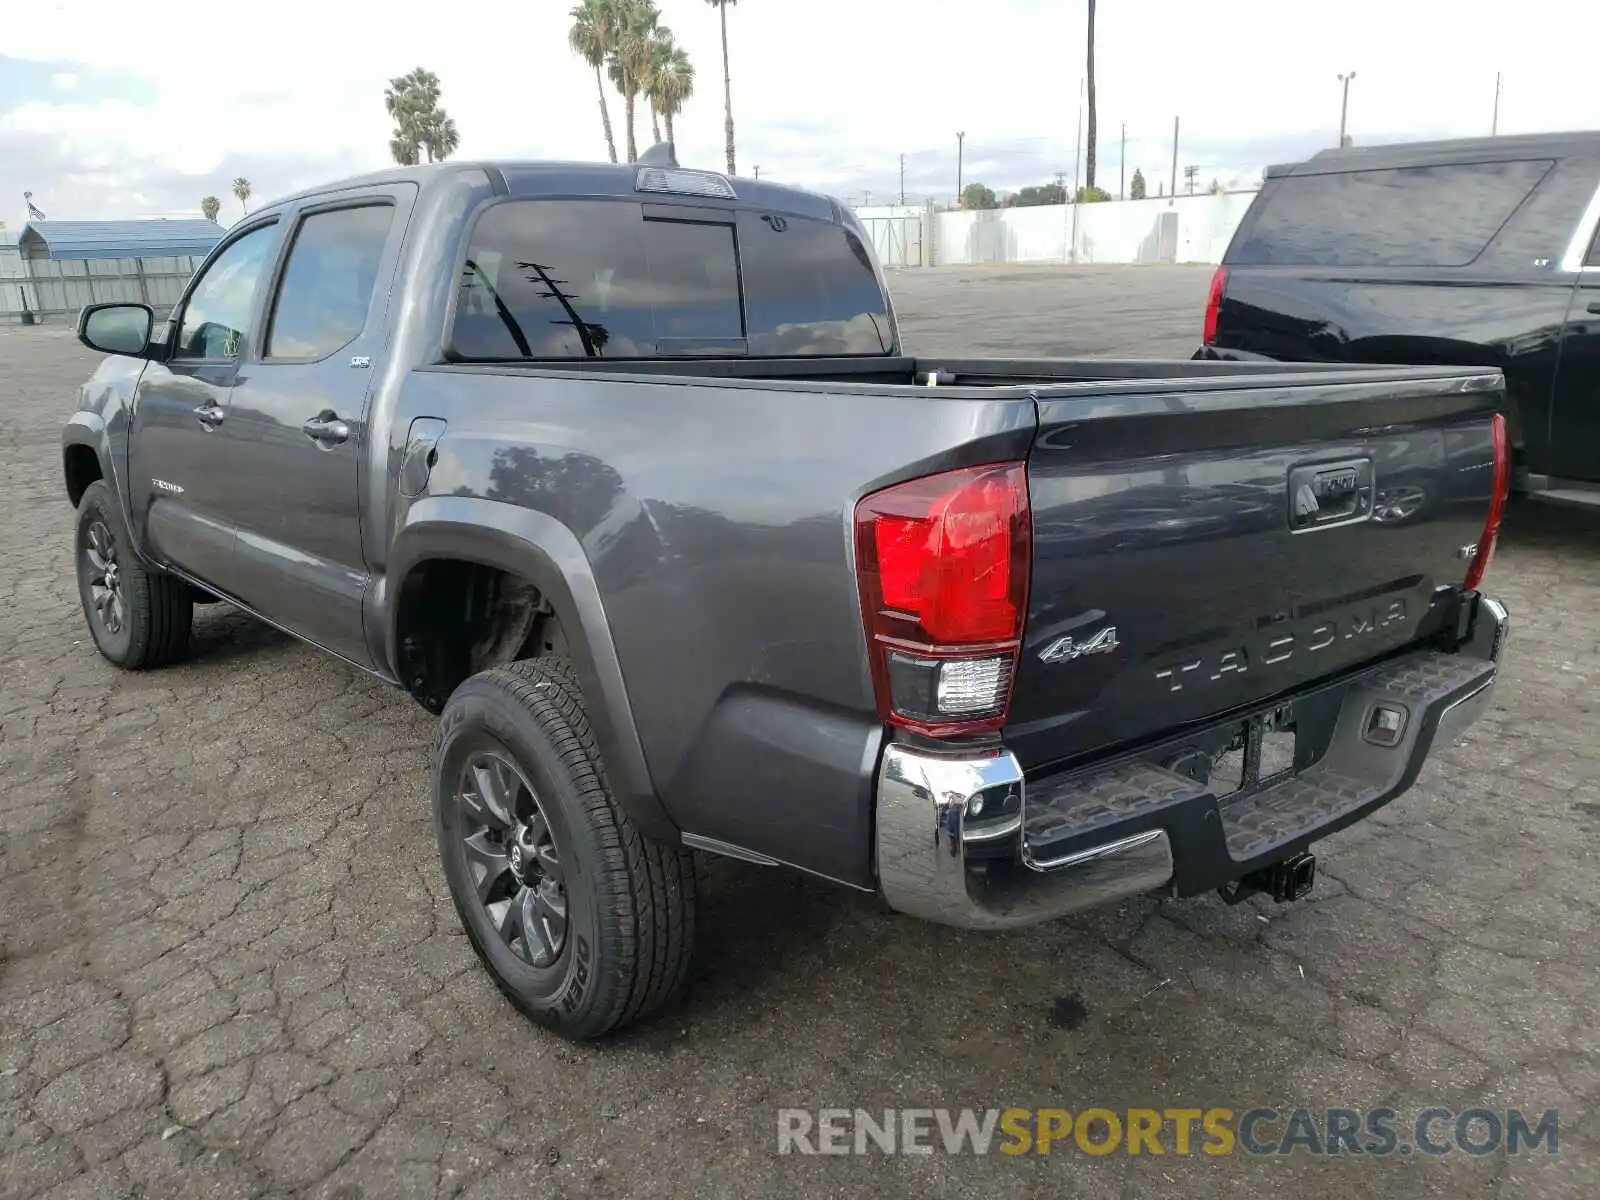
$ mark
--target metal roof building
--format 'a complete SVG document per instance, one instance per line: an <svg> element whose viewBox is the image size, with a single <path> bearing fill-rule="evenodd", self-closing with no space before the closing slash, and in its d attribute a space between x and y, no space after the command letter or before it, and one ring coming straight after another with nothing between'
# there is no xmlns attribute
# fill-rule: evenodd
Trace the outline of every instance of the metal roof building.
<svg viewBox="0 0 1600 1200"><path fill-rule="evenodd" d="M201 219L165 219L157 220L91 221L36 220L25 225L18 239L19 251L29 259L114 261L149 258L204 256L219 242L225 231L218 223Z"/></svg>
<svg viewBox="0 0 1600 1200"><path fill-rule="evenodd" d="M56 317L72 318L86 304L104 301L132 301L152 304L159 316L180 298L185 283L226 232L221 225L197 218L113 221L32 221L15 236L0 236L0 322Z"/></svg>

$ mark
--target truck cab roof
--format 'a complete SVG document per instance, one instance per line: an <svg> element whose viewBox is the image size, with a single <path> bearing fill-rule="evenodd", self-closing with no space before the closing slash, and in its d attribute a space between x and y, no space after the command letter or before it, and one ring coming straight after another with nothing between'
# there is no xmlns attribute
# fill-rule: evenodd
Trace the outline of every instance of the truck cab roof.
<svg viewBox="0 0 1600 1200"><path fill-rule="evenodd" d="M616 164L568 161L507 159L454 161L413 166L402 166L349 177L278 198L262 208L274 208L361 187L409 182L426 191L446 179L474 172L488 176L502 194L515 198L546 199L656 198L669 203L675 196L710 205L761 209L846 224L843 206L828 196L797 187L681 166L667 166L646 162ZM726 197L705 191L651 191L639 186L644 172L664 172L684 177L698 176L721 181L732 194Z"/></svg>

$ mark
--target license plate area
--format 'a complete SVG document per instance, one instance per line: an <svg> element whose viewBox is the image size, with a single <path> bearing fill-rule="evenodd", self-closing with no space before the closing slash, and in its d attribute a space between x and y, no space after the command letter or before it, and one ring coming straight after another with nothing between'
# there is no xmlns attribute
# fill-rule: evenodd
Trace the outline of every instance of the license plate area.
<svg viewBox="0 0 1600 1200"><path fill-rule="evenodd" d="M1299 742L1293 705L1279 708L1243 719L1216 731L1208 746L1192 749L1163 765L1205 784L1216 799L1224 802L1233 797L1245 795L1271 785L1294 773Z"/></svg>

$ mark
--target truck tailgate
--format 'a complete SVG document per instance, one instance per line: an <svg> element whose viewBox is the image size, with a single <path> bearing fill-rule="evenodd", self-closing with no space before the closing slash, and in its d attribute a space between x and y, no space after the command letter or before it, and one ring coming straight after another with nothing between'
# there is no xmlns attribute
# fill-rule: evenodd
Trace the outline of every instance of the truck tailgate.
<svg viewBox="0 0 1600 1200"><path fill-rule="evenodd" d="M1136 743L1233 710L1244 709L1397 650L1433 632L1463 581L1491 504L1494 473L1492 417L1504 397L1498 373L1363 368L1252 378L1244 367L1238 376L1187 382L1179 393L1147 389L1074 398L1071 388L1040 389L1040 429L1028 465L1034 551L1027 622L1005 738L1025 767L1074 759L1110 744Z"/></svg>

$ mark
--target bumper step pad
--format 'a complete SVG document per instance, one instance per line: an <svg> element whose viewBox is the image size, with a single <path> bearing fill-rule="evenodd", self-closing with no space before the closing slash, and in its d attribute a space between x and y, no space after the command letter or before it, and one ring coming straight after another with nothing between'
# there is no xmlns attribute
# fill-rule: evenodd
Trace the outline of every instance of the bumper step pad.
<svg viewBox="0 0 1600 1200"><path fill-rule="evenodd" d="M1432 745L1447 740L1486 706L1496 664L1462 655L1422 652L1372 670L1348 683L1329 743L1317 761L1296 775L1214 799L1208 785L1160 765L1179 756L1181 742L1091 772L1029 785L1022 820L1023 860L1041 871L1088 843L1165 823L1163 812L1195 805L1215 806L1229 859L1248 863L1393 793L1420 765L1417 740L1433 729ZM1362 737L1371 713L1379 704L1405 713L1403 736L1391 746L1376 745Z"/></svg>

